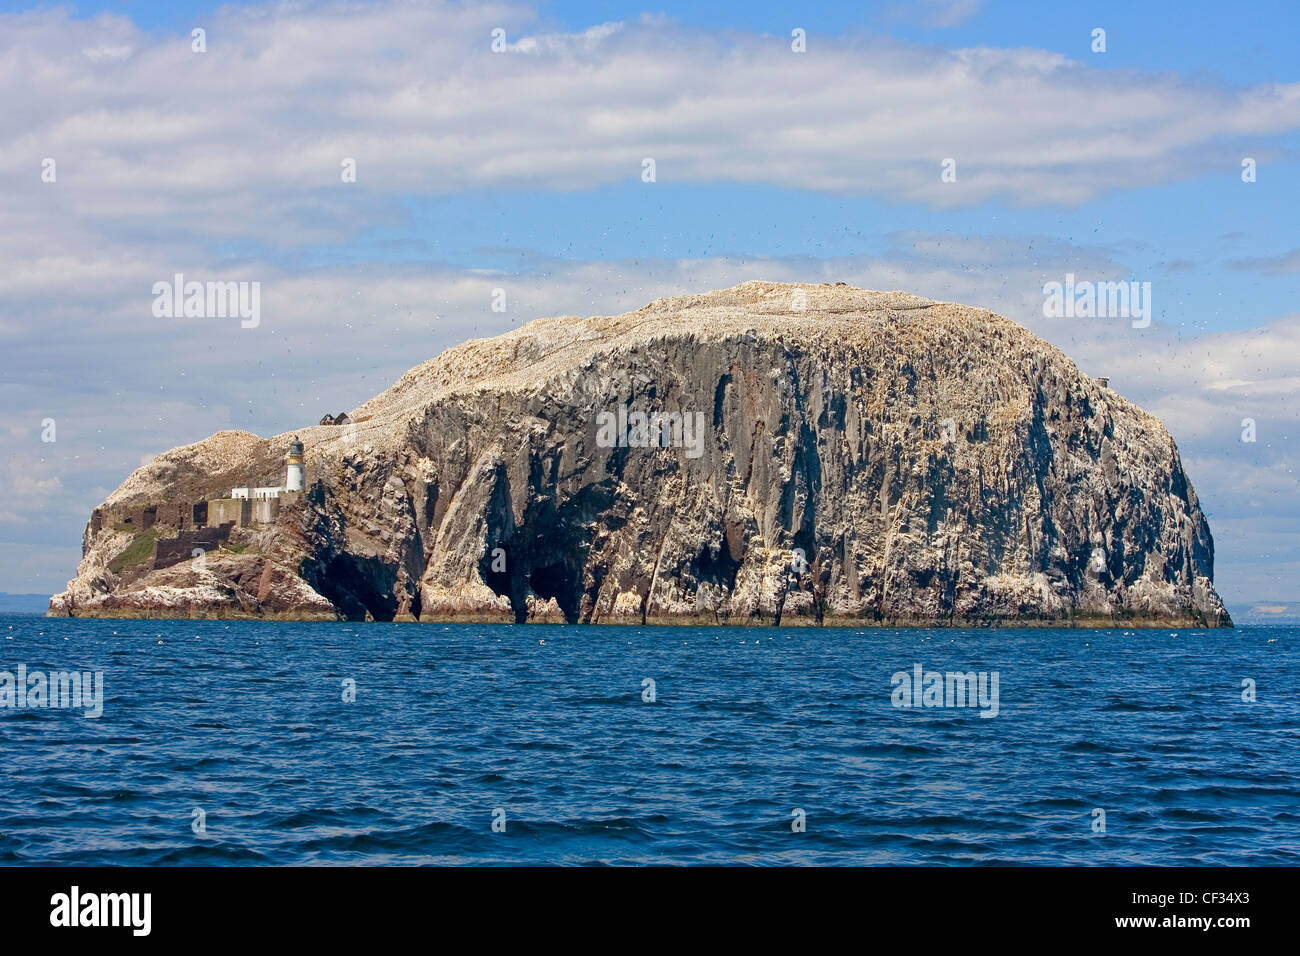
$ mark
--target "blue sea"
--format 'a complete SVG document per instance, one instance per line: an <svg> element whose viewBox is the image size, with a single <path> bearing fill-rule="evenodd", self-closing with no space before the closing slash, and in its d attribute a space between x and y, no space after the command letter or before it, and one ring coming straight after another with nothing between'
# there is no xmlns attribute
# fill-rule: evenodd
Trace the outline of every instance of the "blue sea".
<svg viewBox="0 0 1300 956"><path fill-rule="evenodd" d="M88 718L84 708L0 708L0 863L12 865L437 864L1227 865L1300 864L1300 629L1276 626L1227 630L972 630L600 627L65 620L0 616L0 670L103 672L102 717ZM997 672L998 707L895 706L917 664L924 672Z"/></svg>

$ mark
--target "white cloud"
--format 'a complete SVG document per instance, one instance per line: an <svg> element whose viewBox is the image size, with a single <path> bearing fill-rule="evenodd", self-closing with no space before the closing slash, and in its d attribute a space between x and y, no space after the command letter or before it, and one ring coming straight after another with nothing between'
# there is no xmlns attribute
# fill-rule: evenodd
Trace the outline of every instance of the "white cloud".
<svg viewBox="0 0 1300 956"><path fill-rule="evenodd" d="M644 156L657 159L659 181L764 183L957 207L999 196L1024 204L1078 203L1112 190L1194 177L1223 165L1227 145L1300 128L1300 83L1229 90L1167 74L1095 69L1056 52L1029 49L944 50L874 38L823 38L805 55L793 55L782 38L731 33L720 39L653 17L574 33L529 33L536 17L523 6L385 3L223 7L208 25L208 53L191 53L188 35L143 32L121 16L77 20L58 10L5 16L0 34L0 172L30 182L16 213L41 216L52 197L36 185L41 158L60 162L59 184L85 224L168 221L170 230L211 236L264 228L282 243L340 233L332 218L352 199L339 185L339 164L344 156L358 160L358 188L377 195L436 194L483 187L570 189L637 179ZM490 30L505 28L512 44L504 54L490 52ZM940 183L940 161L957 159L958 182ZM962 15L968 4L940 4L944 17Z"/></svg>
<svg viewBox="0 0 1300 956"><path fill-rule="evenodd" d="M97 47L83 49L82 53L90 60L95 63L127 59L133 52L132 47L128 45L114 46L102 45Z"/></svg>
<svg viewBox="0 0 1300 956"><path fill-rule="evenodd" d="M8 464L8 478L6 493L6 503L10 508L16 505L26 508L39 508L48 498L61 490L61 481L57 475L48 475L49 467L46 463L27 456L10 457Z"/></svg>

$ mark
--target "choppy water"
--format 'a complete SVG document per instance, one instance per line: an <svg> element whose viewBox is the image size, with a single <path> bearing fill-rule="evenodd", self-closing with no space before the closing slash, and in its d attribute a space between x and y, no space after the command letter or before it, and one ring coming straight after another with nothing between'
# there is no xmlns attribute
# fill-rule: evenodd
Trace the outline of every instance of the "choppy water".
<svg viewBox="0 0 1300 956"><path fill-rule="evenodd" d="M1300 697L1295 688L1300 628L1209 631L726 629L84 621L0 616L0 670L103 670L103 717L56 709L0 709L0 862L10 864L215 864L363 863L1300 864ZM999 715L981 719L978 709L901 709L891 703L891 675L920 663L925 669L999 672ZM1242 680L1255 680L1258 700L1242 701ZM1106 810L1106 833L1094 833L1094 807ZM343 702L343 680L356 680L356 702ZM793 810L806 813L806 832L792 832ZM194 809L205 813L206 833L193 832ZM645 678L654 679L655 702L643 701ZM504 811L505 833L492 832L496 809Z"/></svg>

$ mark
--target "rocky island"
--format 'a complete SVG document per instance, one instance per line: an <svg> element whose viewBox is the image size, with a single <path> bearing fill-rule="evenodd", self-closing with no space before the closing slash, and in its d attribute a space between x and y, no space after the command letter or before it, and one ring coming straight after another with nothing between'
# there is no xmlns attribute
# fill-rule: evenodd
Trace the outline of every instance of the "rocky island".
<svg viewBox="0 0 1300 956"><path fill-rule="evenodd" d="M468 341L409 371L393 386L355 410L271 439L231 430L160 455L131 475L90 517L77 576L49 604L55 616L809 625L1232 626L1212 583L1213 539L1172 439L1163 425L1024 328L983 309L843 286L747 282L732 289L660 300L618 317L540 319L496 338Z"/></svg>

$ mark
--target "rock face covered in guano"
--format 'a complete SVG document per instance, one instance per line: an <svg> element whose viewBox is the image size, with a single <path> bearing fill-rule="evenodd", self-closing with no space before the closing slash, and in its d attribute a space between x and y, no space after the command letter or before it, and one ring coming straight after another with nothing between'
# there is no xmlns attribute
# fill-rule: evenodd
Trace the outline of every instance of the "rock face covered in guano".
<svg viewBox="0 0 1300 956"><path fill-rule="evenodd" d="M90 518L77 577L50 604L51 615L453 621L636 623L1231 626L1211 580L1214 543L1173 441L1160 421L1081 372L1067 357L1025 329L986 310L842 286L749 282L725 291L660 300L620 317L540 319L497 338L469 341L413 369L386 391L333 422L270 438L229 431L163 454L133 473ZM284 462L295 435L305 447L305 490L282 494L273 510L230 501L232 488L284 484Z"/></svg>

